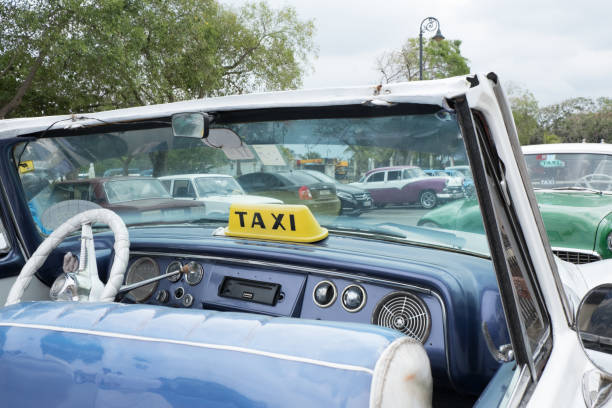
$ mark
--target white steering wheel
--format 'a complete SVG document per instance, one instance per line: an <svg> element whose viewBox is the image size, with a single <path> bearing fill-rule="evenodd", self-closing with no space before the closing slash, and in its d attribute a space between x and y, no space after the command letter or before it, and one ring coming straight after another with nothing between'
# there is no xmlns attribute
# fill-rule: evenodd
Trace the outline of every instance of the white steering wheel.
<svg viewBox="0 0 612 408"><path fill-rule="evenodd" d="M24 266L10 290L5 306L19 303L33 276L44 263L51 252L69 235L82 228L81 241L82 239L80 265L77 274L80 282L82 277L85 288L89 291L88 296L79 296L78 300L94 302L92 301L113 302L122 284L129 259L129 236L127 228L122 219L115 212L105 209L94 209L77 214L59 226L44 240ZM98 277L91 224L100 223L108 225L114 234L114 259L107 283L103 284ZM79 288L83 287L79 283Z"/></svg>
<svg viewBox="0 0 612 408"><path fill-rule="evenodd" d="M589 174L582 177L578 180L578 184L587 188L598 190L608 191L611 190L612 184L612 176L607 174L599 173L592 173L594 174ZM605 184L605 188L597 188L599 187L603 187Z"/></svg>

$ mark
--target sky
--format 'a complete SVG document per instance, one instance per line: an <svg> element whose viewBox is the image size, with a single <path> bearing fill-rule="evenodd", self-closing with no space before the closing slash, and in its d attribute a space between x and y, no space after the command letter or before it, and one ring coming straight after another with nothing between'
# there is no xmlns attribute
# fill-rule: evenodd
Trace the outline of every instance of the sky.
<svg viewBox="0 0 612 408"><path fill-rule="evenodd" d="M303 88L312 88L361 85L370 85L380 82L380 77L375 68L376 58L386 51L399 50L407 38L418 37L420 22L426 17L433 16L439 20L442 33L447 39L458 39L462 41L461 52L468 60L472 72L496 72L506 87L512 84L531 91L541 105L554 104L573 97L612 97L612 1L525 0L505 1L442 0L369 0L266 0L271 7L278 8L289 5L295 8L300 19L313 19L316 27L315 42L319 50L317 59L313 60L311 71L304 77ZM222 4L241 5L245 0L221 0Z"/></svg>

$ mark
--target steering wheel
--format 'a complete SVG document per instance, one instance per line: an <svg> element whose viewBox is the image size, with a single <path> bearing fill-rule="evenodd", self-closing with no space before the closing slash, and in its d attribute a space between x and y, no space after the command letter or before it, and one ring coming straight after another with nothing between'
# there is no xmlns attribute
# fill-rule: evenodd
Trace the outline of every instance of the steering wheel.
<svg viewBox="0 0 612 408"><path fill-rule="evenodd" d="M583 176L578 181L578 185L588 188L598 190L602 190L607 191L612 190L612 176L606 174L600 173L594 173ZM597 188L593 185L602 185L607 182L606 188Z"/></svg>
<svg viewBox="0 0 612 408"><path fill-rule="evenodd" d="M44 263L51 252L69 235L81 228L81 253L79 269L76 275L79 289L90 289L88 296L79 296L77 300L95 302L93 301L112 302L122 284L129 259L129 236L127 228L122 219L115 212L105 209L96 209L80 213L67 220L57 228L43 241L24 266L10 290L5 306L19 303L33 276ZM91 226L94 222L108 225L114 234L114 260L106 286L101 282L98 276L92 231Z"/></svg>

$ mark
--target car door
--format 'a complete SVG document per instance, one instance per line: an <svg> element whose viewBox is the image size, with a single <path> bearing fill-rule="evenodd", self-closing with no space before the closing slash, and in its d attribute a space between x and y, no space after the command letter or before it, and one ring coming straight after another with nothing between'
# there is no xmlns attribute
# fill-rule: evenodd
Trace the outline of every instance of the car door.
<svg viewBox="0 0 612 408"><path fill-rule="evenodd" d="M371 174L365 179L363 184L363 188L370 192L372 196L374 204L377 205L383 205L390 202L390 196L386 190L385 182L386 178L386 171L378 171Z"/></svg>
<svg viewBox="0 0 612 408"><path fill-rule="evenodd" d="M504 311L512 345L492 345L486 326L482 327L483 337L489 346L491 353L500 361L506 361L513 365L512 371L501 371L489 385L505 392L495 392L490 388L476 406L578 406L582 403L581 375L591 367L581 350L576 334L572 329L573 312L558 274L534 195L529 185L526 169L508 104L494 74L469 78L472 86L465 94L454 97L451 102L456 111L474 176L476 190L481 207L492 259L497 277Z"/></svg>

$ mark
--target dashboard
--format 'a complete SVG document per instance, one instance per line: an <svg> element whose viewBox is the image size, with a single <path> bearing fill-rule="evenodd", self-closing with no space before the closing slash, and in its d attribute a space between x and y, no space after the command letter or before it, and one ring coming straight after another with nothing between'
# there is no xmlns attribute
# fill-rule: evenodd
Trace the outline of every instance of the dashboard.
<svg viewBox="0 0 612 408"><path fill-rule="evenodd" d="M448 364L445 352L446 320L445 308L440 295L428 288L344 271L320 269L273 262L213 256L132 251L125 279L126 285L169 273L180 272L129 292L124 301L180 308L205 309L246 312L309 319L375 324L395 329L423 343L427 351L435 374L446 377Z"/></svg>

